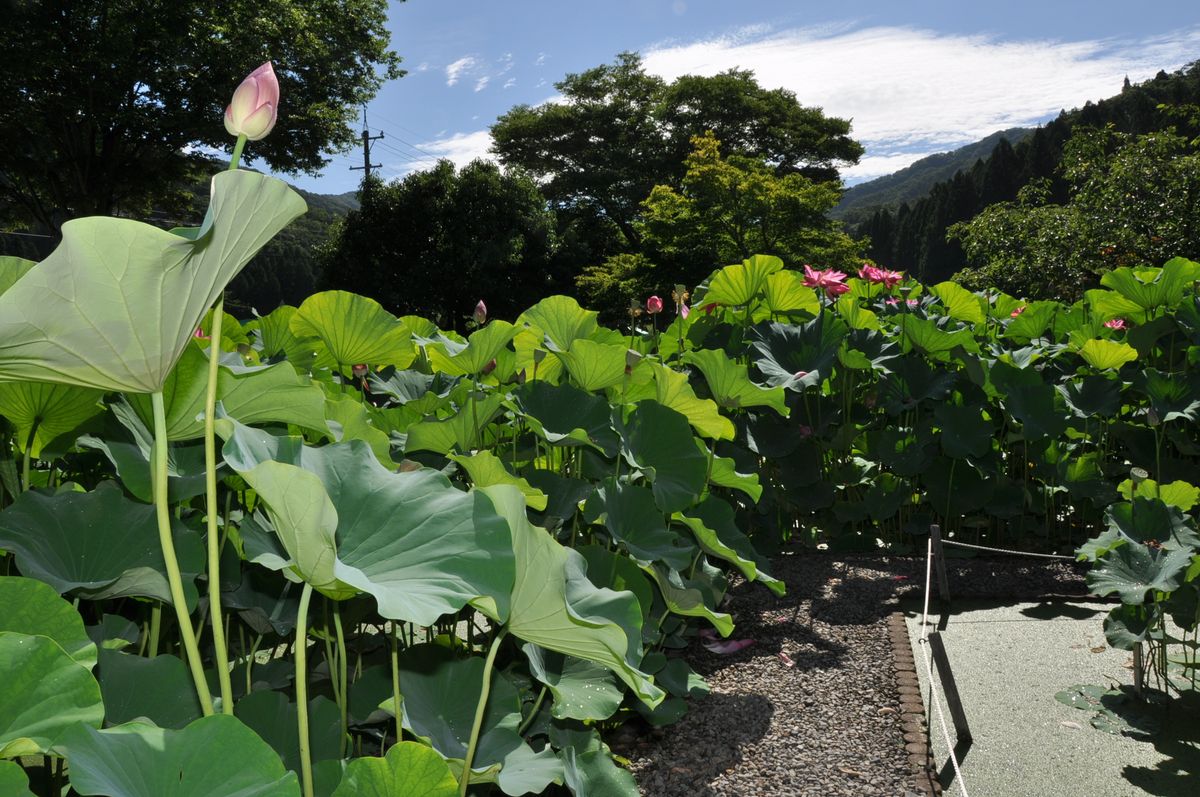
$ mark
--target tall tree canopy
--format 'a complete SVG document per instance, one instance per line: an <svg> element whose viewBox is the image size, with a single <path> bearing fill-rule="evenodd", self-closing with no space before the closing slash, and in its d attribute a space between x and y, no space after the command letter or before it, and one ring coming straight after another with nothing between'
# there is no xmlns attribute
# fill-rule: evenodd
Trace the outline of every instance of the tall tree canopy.
<svg viewBox="0 0 1200 797"><path fill-rule="evenodd" d="M373 180L360 193L361 209L350 212L333 236L324 256L324 287L350 290L370 296L395 313L424 315L445 328L459 328L482 297L495 317L515 318L521 311L558 287L552 281L556 221L532 179L514 172L504 173L494 163L477 160L457 171L451 161L442 160L433 168L385 185Z"/></svg>
<svg viewBox="0 0 1200 797"><path fill-rule="evenodd" d="M495 151L504 165L522 167L541 181L544 192L568 220L580 215L601 215L618 227L627 249L639 249L641 238L636 225L642 202L656 185L678 186L686 171L685 163L693 137L711 130L730 153L760 158L781 174L799 173L817 180L836 178L837 166L857 162L863 148L849 137L850 123L799 104L792 91L762 88L749 71L733 70L712 77L684 76L670 83L646 73L639 55L623 52L614 63L569 76L557 84L562 101L514 107L491 127Z"/></svg>
<svg viewBox="0 0 1200 797"><path fill-rule="evenodd" d="M143 214L152 208L175 212L187 199L179 195L197 156L189 156L192 147L230 149L233 143L223 127L222 114L240 80L263 61L272 60L282 89L279 122L270 136L248 148L248 157L261 158L274 170L314 172L326 162L321 153L353 144L358 107L374 95L384 80L400 76L399 57L389 49L385 0L232 0L216 3L199 0L0 0L4 13L0 42L6 62L0 73L0 206L12 219L55 229L69 217L120 212Z"/></svg>

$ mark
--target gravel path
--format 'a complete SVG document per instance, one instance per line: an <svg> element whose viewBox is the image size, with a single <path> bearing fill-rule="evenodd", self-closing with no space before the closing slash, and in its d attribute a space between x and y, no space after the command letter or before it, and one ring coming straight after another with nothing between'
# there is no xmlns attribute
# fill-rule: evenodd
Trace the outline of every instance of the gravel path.
<svg viewBox="0 0 1200 797"><path fill-rule="evenodd" d="M899 721L899 700L886 621L902 597L919 596L924 578L924 560L876 557L847 558L786 553L777 558L772 574L788 583L788 596L778 600L762 587L739 582L731 589L729 609L737 625L732 638L753 638L753 646L732 655L716 655L693 643L686 657L712 687L711 695L691 702L690 711L680 722L662 730L629 724L610 742L615 752L627 757L644 797L763 797L779 795L839 795L899 797L914 786ZM951 594L974 597L995 597L1087 594L1078 569L1071 564L1006 558L950 561Z"/></svg>

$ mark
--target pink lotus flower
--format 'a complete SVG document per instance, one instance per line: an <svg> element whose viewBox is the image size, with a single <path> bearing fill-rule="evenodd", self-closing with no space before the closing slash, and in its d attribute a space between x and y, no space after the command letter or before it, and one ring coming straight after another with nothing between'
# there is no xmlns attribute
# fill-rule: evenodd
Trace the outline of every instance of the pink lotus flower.
<svg viewBox="0 0 1200 797"><path fill-rule="evenodd" d="M1125 319L1121 318L1115 318L1103 323L1105 327L1115 330L1123 330L1127 329L1127 323Z"/></svg>
<svg viewBox="0 0 1200 797"><path fill-rule="evenodd" d="M197 339L207 339L208 336L203 331L202 327L197 327L194 332L193 337Z"/></svg>
<svg viewBox="0 0 1200 797"><path fill-rule="evenodd" d="M699 635L702 640L702 646L706 649L717 654L724 655L740 651L754 644L754 640L750 639L730 640L721 640L714 631L708 628L700 630Z"/></svg>
<svg viewBox="0 0 1200 797"><path fill-rule="evenodd" d="M649 314L656 314L661 312L663 308L663 302L661 298L657 296L650 296L646 302L646 309Z"/></svg>
<svg viewBox="0 0 1200 797"><path fill-rule="evenodd" d="M814 270L810 265L805 265L804 286L821 289L831 298L849 292L850 288L845 282L847 275L843 272L832 269L822 270Z"/></svg>
<svg viewBox="0 0 1200 797"><path fill-rule="evenodd" d="M681 318L685 320L687 319L690 313L690 309L687 304L681 303L678 312Z"/></svg>
<svg viewBox="0 0 1200 797"><path fill-rule="evenodd" d="M267 61L245 78L235 91L231 103L225 110L224 123L227 131L234 136L245 135L248 140L257 141L269 134L276 123L279 98L279 85L271 63Z"/></svg>
<svg viewBox="0 0 1200 797"><path fill-rule="evenodd" d="M1011 318L1016 318L1022 314L1027 309L1027 305L1023 305L1018 307L1011 312L1010 315Z"/></svg>
<svg viewBox="0 0 1200 797"><path fill-rule="evenodd" d="M904 279L903 273L895 271L882 269L870 264L864 264L859 273L860 278L872 284L882 284L889 290Z"/></svg>
<svg viewBox="0 0 1200 797"><path fill-rule="evenodd" d="M481 326L487 321L487 307L482 299L478 301L478 302L473 311L473 319L476 324Z"/></svg>

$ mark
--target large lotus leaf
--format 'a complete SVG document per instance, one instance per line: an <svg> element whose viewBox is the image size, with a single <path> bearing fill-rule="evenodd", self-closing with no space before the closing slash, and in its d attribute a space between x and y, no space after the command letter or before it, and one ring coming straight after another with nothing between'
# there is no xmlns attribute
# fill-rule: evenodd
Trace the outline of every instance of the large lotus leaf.
<svg viewBox="0 0 1200 797"><path fill-rule="evenodd" d="M1125 343L1102 339L1091 339L1083 343L1079 348L1079 354L1088 364L1097 369L1104 370L1119 369L1127 363L1135 361L1138 355L1132 346Z"/></svg>
<svg viewBox="0 0 1200 797"><path fill-rule="evenodd" d="M313 430L325 430L324 393L311 380L298 374L290 364L283 363L262 367L247 367L223 361L218 369L217 400L221 402L226 414L248 424L271 422L293 424ZM199 346L189 345L168 378L163 389L168 438L173 441L201 438L204 433L203 413L208 381L209 358ZM133 395L128 398L144 424L152 426L152 411L150 397L142 395Z"/></svg>
<svg viewBox="0 0 1200 797"><path fill-rule="evenodd" d="M664 603L673 613L686 616L703 617L724 637L728 637L734 626L732 618L729 614L717 611L715 606L710 606L706 598L710 594L700 582L691 582L676 570L669 570L657 564L642 567L657 585Z"/></svg>
<svg viewBox="0 0 1200 797"><path fill-rule="evenodd" d="M603 397L589 394L571 385L553 385L539 380L520 387L513 394L516 406L528 425L540 436L548 442L560 445L590 445L610 456L616 452L619 442L617 434L612 425L612 416L609 404Z"/></svg>
<svg viewBox="0 0 1200 797"><path fill-rule="evenodd" d="M760 483L758 473L743 474L737 470L737 465L734 459L725 457L713 456L710 465L708 480L710 484L740 490L750 497L753 502L757 503L761 496L763 489ZM701 441L696 441L703 454L707 451Z"/></svg>
<svg viewBox="0 0 1200 797"><path fill-rule="evenodd" d="M401 742L390 747L383 758L363 757L352 760L347 767L342 780L331 797L457 797L458 784L445 760L431 749L415 742Z"/></svg>
<svg viewBox="0 0 1200 797"><path fill-rule="evenodd" d="M52 495L33 491L23 493L13 505L0 512L0 547L13 552L21 573L48 583L61 594L72 592L91 600L123 596L150 597L167 603L171 600L159 540L154 507L126 499L118 486L106 481L96 489L87 493L61 492ZM197 534L176 521L172 526L179 564L185 576L193 576L202 570L205 559L204 548ZM183 578L187 605L194 606L198 596L191 577Z"/></svg>
<svg viewBox="0 0 1200 797"><path fill-rule="evenodd" d="M659 403L684 415L700 435L710 439L733 440L735 432L732 422L720 414L718 406L711 400L697 397L688 380L687 375L670 369L658 363L651 363L655 375L656 397Z"/></svg>
<svg viewBox="0 0 1200 797"><path fill-rule="evenodd" d="M301 764L297 723L297 706L280 691L262 690L251 693L239 700L235 707L235 716L271 746L288 770L299 772ZM341 759L341 743L340 712L337 704L322 695L309 701L309 745L312 762Z"/></svg>
<svg viewBox="0 0 1200 797"><path fill-rule="evenodd" d="M722 499L711 495L698 505L675 515L674 519L684 524L692 531L701 547L707 552L733 564L748 581L760 581L775 594L781 596L786 592L785 584L767 573L768 563L754 548L748 537L737 527L733 507Z"/></svg>
<svg viewBox="0 0 1200 797"><path fill-rule="evenodd" d="M900 476L916 476L923 472L928 466L935 452L933 441L925 436L893 429L867 431L867 451L873 459L892 472ZM817 474L821 472L818 467Z"/></svg>
<svg viewBox="0 0 1200 797"><path fill-rule="evenodd" d="M697 448L687 419L679 413L650 400L638 403L629 417L621 426L626 458L645 473L650 480L656 502L662 512L667 513L681 510L693 505L704 490L707 472L707 459Z"/></svg>
<svg viewBox="0 0 1200 797"><path fill-rule="evenodd" d="M1188 549L1154 549L1142 544L1127 544L1110 550L1095 568L1088 573L1086 579L1089 586L1096 595L1103 597L1116 593L1126 605L1140 605L1146 602L1147 594L1152 591L1169 592L1177 588L1192 559L1192 551Z"/></svg>
<svg viewBox="0 0 1200 797"><path fill-rule="evenodd" d="M460 464L467 472L473 485L477 487L485 487L497 484L507 484L520 490L525 497L527 505L536 511L546 510L548 499L547 495L533 486L525 479L514 475L507 470L501 460L488 450L482 450L470 456L450 454L448 458Z"/></svg>
<svg viewBox="0 0 1200 797"><path fill-rule="evenodd" d="M504 519L498 516L487 497L478 492L465 493L453 487L446 477L433 470L393 473L381 466L361 440L316 448L304 446L298 438L277 437L223 418L217 428L226 441L223 451L226 461L255 489L270 508L272 520L295 564L305 561L331 585L336 597L346 597L341 584L374 595L382 616L431 626L441 615L455 613L469 603L495 619L507 617L507 600L513 581L512 548ZM302 509L313 502L305 495L314 493L321 497L309 511Z"/></svg>
<svg viewBox="0 0 1200 797"><path fill-rule="evenodd" d="M880 326L877 314L863 307L858 297L852 294L839 296L835 303L835 307L839 316L855 331L863 331L878 330Z"/></svg>
<svg viewBox="0 0 1200 797"><path fill-rule="evenodd" d="M28 446L33 458L39 457L44 446L56 437L71 431L102 410L100 400L104 391L71 385L40 382L0 382L0 413L15 426L17 444L23 452Z"/></svg>
<svg viewBox="0 0 1200 797"><path fill-rule="evenodd" d="M237 169L220 173L212 181L212 200L203 225L192 237L184 237L131 219L92 217L70 220L62 227L63 239L55 251L0 297L0 379L61 382L106 390L146 393L160 390L203 316L223 290L267 241L305 210L305 202L281 180Z"/></svg>
<svg viewBox="0 0 1200 797"><path fill-rule="evenodd" d="M639 791L631 773L616 764L607 750L592 750L581 754L571 747L559 753L563 765L564 779L574 797L638 797Z"/></svg>
<svg viewBox="0 0 1200 797"><path fill-rule="evenodd" d="M881 403L890 414L897 414L913 408L922 401L941 400L955 383L956 377L954 373L942 368L933 368L922 359L911 355L897 360L892 367L892 372L884 381L880 389Z"/></svg>
<svg viewBox="0 0 1200 797"><path fill-rule="evenodd" d="M1200 378L1195 374L1165 373L1153 368L1144 368L1134 375L1133 386L1149 398L1151 407L1158 416L1159 421L1166 422L1180 418L1193 421L1200 417Z"/></svg>
<svg viewBox="0 0 1200 797"><path fill-rule="evenodd" d="M830 374L841 343L849 331L847 323L833 315L824 313L801 325L790 325L775 323L758 324L750 331L754 362L770 387L781 387L798 391L818 384Z"/></svg>
<svg viewBox="0 0 1200 797"><path fill-rule="evenodd" d="M459 378L448 377L444 374L424 374L411 369L401 370L390 368L382 372L373 372L367 377L371 394L377 396L385 396L422 416L431 414L448 405L450 393L459 382Z"/></svg>
<svg viewBox="0 0 1200 797"><path fill-rule="evenodd" d="M1122 267L1105 273L1101 278L1101 284L1115 291L1144 310L1152 310L1162 307L1171 307L1179 303L1185 293L1200 276L1200 264L1177 256L1160 268L1136 268Z"/></svg>
<svg viewBox="0 0 1200 797"><path fill-rule="evenodd" d="M1150 627L1148 607L1122 604L1111 610L1104 620L1104 628L1106 640L1114 649L1131 650L1149 637Z"/></svg>
<svg viewBox="0 0 1200 797"><path fill-rule="evenodd" d="M99 681L104 701L106 722L111 725L143 718L150 720L159 727L180 729L203 715L190 675L184 662L176 656L164 655L147 658L105 649L100 652Z"/></svg>
<svg viewBox="0 0 1200 797"><path fill-rule="evenodd" d="M13 256L0 256L0 295L8 291L15 283L37 264L35 261Z"/></svg>
<svg viewBox="0 0 1200 797"><path fill-rule="evenodd" d="M702 300L704 304L713 303L726 306L741 306L749 303L756 298L763 289L769 276L783 269L783 261L777 257L765 255L754 255L741 263L727 266L717 271L710 279Z"/></svg>
<svg viewBox="0 0 1200 797"><path fill-rule="evenodd" d="M588 392L596 392L620 384L625 378L627 352L625 346L599 343L584 339L578 339L571 343L570 350L556 353L566 367L574 384Z"/></svg>
<svg viewBox="0 0 1200 797"><path fill-rule="evenodd" d="M390 469L395 466L391 458L391 444L388 435L375 425L375 419L370 408L359 400L345 395L339 397L326 399L323 403L324 416L327 427L336 442L360 440L367 444L381 464Z"/></svg>
<svg viewBox="0 0 1200 797"><path fill-rule="evenodd" d="M2 576L0 580L0 606L4 607L0 615L0 631L49 637L59 644L62 649L78 663L90 670L96 665L98 650L85 630L82 618L72 605L59 596L51 585L32 578Z"/></svg>
<svg viewBox="0 0 1200 797"><path fill-rule="evenodd" d="M555 351L567 351L575 340L589 338L598 329L597 312L582 309L576 300L566 296L557 295L545 298L524 312L518 319L518 325L525 324L537 328L552 345Z"/></svg>
<svg viewBox="0 0 1200 797"><path fill-rule="evenodd" d="M452 376L477 375L506 348L508 344L519 332L519 328L500 320L494 320L471 334L466 345L456 352L448 351L445 345L432 345L427 349L434 371Z"/></svg>
<svg viewBox="0 0 1200 797"><path fill-rule="evenodd" d="M513 345L516 355L513 368L523 372L528 380L539 380L555 383L560 381L563 371L563 362L556 357L547 357L548 349L555 345L548 342L539 328L525 327L513 340Z"/></svg>
<svg viewBox="0 0 1200 797"><path fill-rule="evenodd" d="M131 723L100 731L77 726L64 739L72 788L86 797L298 797L300 792L296 774L285 770L276 752L237 718L218 713L195 721L181 730L165 729L142 723Z"/></svg>
<svg viewBox="0 0 1200 797"><path fill-rule="evenodd" d="M1188 519L1179 508L1156 498L1135 497L1131 502L1121 502L1113 504L1106 509L1105 516L1110 528L1118 530L1124 537L1138 543L1150 542L1168 549L1181 548L1185 549L1200 548L1200 540Z"/></svg>
<svg viewBox="0 0 1200 797"><path fill-rule="evenodd" d="M772 313L788 313L801 311L816 315L820 310L820 302L814 290L804 285L803 276L798 272L791 270L782 270L769 275L765 281L762 291L766 307Z"/></svg>
<svg viewBox="0 0 1200 797"><path fill-rule="evenodd" d="M443 454L455 449L465 453L480 448L486 427L499 412L503 401L503 395L492 393L480 398L474 392L453 416L439 420L428 420L409 426L405 451L430 451Z"/></svg>
<svg viewBox="0 0 1200 797"><path fill-rule="evenodd" d="M1003 362L996 362L992 369L991 377L998 389L1002 391L1004 405L1008 412L1022 426L1022 433L1026 440L1035 440L1043 438L1058 438L1066 428L1069 417L1063 398L1047 380L1034 368L1018 368Z"/></svg>
<svg viewBox="0 0 1200 797"><path fill-rule="evenodd" d="M625 682L643 702L654 706L665 696L637 666L641 658L642 610L633 594L596 587L586 576L587 564L580 554L559 544L545 530L532 526L527 519L521 494L512 488L499 486L484 489L509 524L516 561L516 578L513 589L508 629L517 637L545 648L604 665Z"/></svg>
<svg viewBox="0 0 1200 797"><path fill-rule="evenodd" d="M868 370L886 374L891 372L891 361L901 356L900 346L876 329L854 329L839 348L838 359L846 367L858 370Z"/></svg>
<svg viewBox="0 0 1200 797"><path fill-rule="evenodd" d="M1023 344L1042 336L1052 324L1056 315L1062 310L1062 304L1052 301L1037 301L1022 305L1024 309L1014 318L1007 322L1003 333L1004 337Z"/></svg>
<svg viewBox="0 0 1200 797"><path fill-rule="evenodd" d="M780 387L765 388L749 380L747 367L729 358L723 351L704 349L684 353L683 362L698 368L704 376L714 400L721 406L730 409L760 406L769 406L785 417L790 413L786 404L784 390Z"/></svg>
<svg viewBox="0 0 1200 797"><path fill-rule="evenodd" d="M1099 375L1089 375L1076 380L1060 384L1056 387L1064 397L1068 405L1078 417L1086 418L1094 416L1112 417L1118 413L1121 407L1121 399L1122 381Z"/></svg>
<svg viewBox="0 0 1200 797"><path fill-rule="evenodd" d="M1115 499L1113 485L1104 477L1100 455L1095 452L1080 454L1073 452L1058 463L1058 470L1061 484L1066 487L1073 497L1091 499L1101 506Z"/></svg>
<svg viewBox="0 0 1200 797"><path fill-rule="evenodd" d="M649 488L621 483L610 477L588 502L586 514L588 519L602 521L614 540L623 544L632 557L642 562L665 561L673 568L684 569L690 564L695 548L675 532L668 529L665 516L656 506L653 492Z"/></svg>
<svg viewBox="0 0 1200 797"><path fill-rule="evenodd" d="M967 352L978 352L978 346L970 329L965 328L948 331L940 327L934 319L922 318L906 313L902 318L901 328L906 350L916 350L934 359L945 361L952 350L960 346Z"/></svg>
<svg viewBox="0 0 1200 797"><path fill-rule="evenodd" d="M939 438L945 455L958 459L964 459L968 457L981 457L991 450L993 427L991 421L983 418L983 409L980 405L972 404L961 406L946 403L938 405L934 411L934 417L941 430Z"/></svg>
<svg viewBox="0 0 1200 797"><path fill-rule="evenodd" d="M263 359L277 360L283 358L301 373L309 372L315 364L319 340L314 337L298 337L291 332L290 323L298 308L283 305L258 320L258 332Z"/></svg>
<svg viewBox="0 0 1200 797"><path fill-rule="evenodd" d="M29 782L22 767L14 761L0 760L0 793L9 797L35 797L34 793L29 789Z"/></svg>
<svg viewBox="0 0 1200 797"><path fill-rule="evenodd" d="M618 591L627 591L633 593L641 608L644 623L649 619L655 600L654 591L649 580L639 567L627 556L616 553L597 543L580 546L576 549L583 557L587 564L587 577L596 586Z"/></svg>
<svg viewBox="0 0 1200 797"><path fill-rule="evenodd" d="M965 460L956 460L937 456L921 475L927 491L927 497L934 511L941 515L953 518L981 508L988 504L995 488L994 474L983 474Z"/></svg>
<svg viewBox="0 0 1200 797"><path fill-rule="evenodd" d="M603 720L612 716L621 704L624 694L611 671L597 664L543 649L537 645L527 644L522 647L530 664L530 671L536 679L548 687L553 697L551 713L554 718L587 721Z"/></svg>
<svg viewBox="0 0 1200 797"><path fill-rule="evenodd" d="M73 659L52 638L12 632L0 632L0 759L48 752L69 728L83 724L99 727L104 715L100 687L88 669Z"/></svg>
<svg viewBox="0 0 1200 797"><path fill-rule="evenodd" d="M971 324L978 324L983 322L985 317L984 308L986 301L954 282L946 281L933 286L929 289L932 294L938 297L950 317Z"/></svg>
<svg viewBox="0 0 1200 797"><path fill-rule="evenodd" d="M1157 499L1168 505L1176 507L1183 512L1189 512L1200 500L1200 489L1182 480L1161 484L1152 479L1145 479L1138 483L1135 487L1131 479L1126 479L1117 487L1120 493L1128 502L1135 496L1146 499Z"/></svg>
<svg viewBox="0 0 1200 797"><path fill-rule="evenodd" d="M289 326L291 333L299 338L315 338L316 367L345 370L356 364L379 365L392 365L398 368L407 368L416 357L408 327L371 298L343 291L326 291L309 296L292 316Z"/></svg>
<svg viewBox="0 0 1200 797"><path fill-rule="evenodd" d="M153 503L153 488L151 476L152 436L130 405L121 398L110 404L111 414L105 418L102 434L83 434L76 439L78 447L98 450L110 461L127 490L139 500L148 503ZM178 503L205 492L206 475L203 443L182 443L168 447L168 498L171 503Z"/></svg>
<svg viewBox="0 0 1200 797"><path fill-rule="evenodd" d="M1148 315L1139 304L1115 291L1099 289L1085 291L1085 299L1093 321L1100 323L1117 318L1128 319L1140 323L1144 322Z"/></svg>

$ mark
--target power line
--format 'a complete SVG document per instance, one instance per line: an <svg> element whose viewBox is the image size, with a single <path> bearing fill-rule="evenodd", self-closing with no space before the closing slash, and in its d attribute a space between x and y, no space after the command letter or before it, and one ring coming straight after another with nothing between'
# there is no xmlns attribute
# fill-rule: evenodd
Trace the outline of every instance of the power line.
<svg viewBox="0 0 1200 797"><path fill-rule="evenodd" d="M371 141L383 139L384 135L382 132L376 136L371 136L367 122L366 107L365 104L362 109L363 113L362 148L363 146L363 167L353 166L348 168L351 170L364 170L364 179L370 178L371 168L381 168L382 164L372 164L370 158Z"/></svg>

